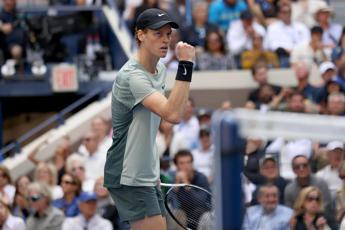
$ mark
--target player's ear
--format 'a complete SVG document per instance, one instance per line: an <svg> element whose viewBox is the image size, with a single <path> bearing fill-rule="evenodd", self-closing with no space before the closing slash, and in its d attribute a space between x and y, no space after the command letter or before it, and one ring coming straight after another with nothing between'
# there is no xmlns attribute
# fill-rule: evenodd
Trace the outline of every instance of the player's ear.
<svg viewBox="0 0 345 230"><path fill-rule="evenodd" d="M140 30L137 30L136 34L137 32L136 36L137 38L141 43L144 39L145 37L145 33L146 34L144 30L138 29Z"/></svg>

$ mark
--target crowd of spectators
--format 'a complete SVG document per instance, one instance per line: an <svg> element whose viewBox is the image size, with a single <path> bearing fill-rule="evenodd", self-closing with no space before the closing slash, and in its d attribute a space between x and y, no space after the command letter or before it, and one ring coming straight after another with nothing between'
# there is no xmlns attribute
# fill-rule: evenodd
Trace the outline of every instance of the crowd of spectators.
<svg viewBox="0 0 345 230"><path fill-rule="evenodd" d="M134 17L148 7L157 7L166 10L180 24L180 40L187 42L197 47L196 69L205 70L250 69L256 62L262 62L271 68L285 68L293 66L298 61L305 61L309 68L318 67L322 62L332 61L339 67L341 63L342 49L341 49L343 26L333 21L334 11L325 0L301 0L297 1L287 0L228 0L222 1L217 0L213 1L192 1L191 8L186 7L186 1L154 1L150 2L144 1L126 1L123 16L134 34Z"/></svg>
<svg viewBox="0 0 345 230"><path fill-rule="evenodd" d="M205 70L251 69L256 62L263 62L270 68L286 68L292 66L297 62L302 61L310 68L319 66L322 62L331 61L339 68L343 65L343 26L333 21L334 11L325 0L298 0L237 0L191 1L191 6L187 5L185 0L174 1L170 0L163 1L151 0L138 1L128 0L116 2L121 14L129 29L134 34L136 17L147 8L154 7L165 9L179 25L180 29L176 34L177 41L181 40L189 43L197 47L196 69ZM28 62L38 61L38 53L34 50L40 46L45 53L45 48L38 37L31 31L27 30L29 26L22 9L18 10L16 0L4 0L0 14L0 37L3 63L7 60L11 60L17 71L25 72ZM88 42L98 42L98 46L106 47L108 40L103 27L91 31L85 30L81 33L59 36L49 44L63 43L55 51L54 55L43 56L44 61L64 61L71 62L75 61L75 56L82 54L88 55ZM75 1L55 0L39 2L38 5L55 6L63 5L80 6L88 6L108 4L108 1L93 1L79 0ZM175 55L171 46L171 53L166 61L169 70L177 67L173 63ZM105 18L96 13L93 17L93 21L103 22ZM21 7L26 6L20 1ZM65 49L65 53L60 52Z"/></svg>
<svg viewBox="0 0 345 230"><path fill-rule="evenodd" d="M252 225L264 229L290 229L291 225L298 229L302 228L339 229L345 215L344 178L345 169L344 152L344 141L335 140L328 143L315 143L307 139L286 140L280 138L269 140L259 136L250 136L246 140L243 156L244 160L243 177L243 205L246 209L243 221L243 229L252 229ZM48 225L57 229L81 229L87 225L89 229L97 229L101 226L107 229L129 229L129 225L120 221L117 212L116 207L103 185L103 170L106 152L110 145L112 132L109 120L97 116L92 121L89 129L84 135L79 144L72 146L67 135L60 143L51 162L44 162L38 159L37 153L44 141L27 157L37 166L32 174L22 176L12 183L8 170L4 167L0 167L0 171L3 175L0 178L1 199L7 210L8 215L17 218L18 225L26 226L26 229L44 229ZM183 183L197 185L211 192L214 181L214 148L210 123L213 111L209 109L196 107L195 103L191 97L187 103L182 122L176 125L162 121L156 138L157 150L161 160L161 181L168 183ZM288 111L304 112L304 98L302 93L294 92L296 102L287 102ZM169 229L179 229L172 219L168 218ZM249 95L252 99L260 96L260 91L255 90ZM260 71L265 73L266 67ZM204 213L199 213L201 219Z"/></svg>
<svg viewBox="0 0 345 230"><path fill-rule="evenodd" d="M92 120L89 131L85 132L81 141L73 147L68 136L64 137L56 148L53 159L48 162L40 160L37 154L41 148L47 144L48 139L43 141L36 146L27 158L36 166L33 172L27 175L20 176L16 181L12 181L9 170L4 166L0 166L0 171L1 175L0 180L1 193L0 206L0 223L3 229L30 229L34 230L55 229L105 229L110 230L115 229L128 230L130 224L121 222L119 219L116 207L109 194L107 189L103 187L103 170L105 162L106 152L111 144L111 138L110 125L109 121L101 117L97 117Z"/></svg>
<svg viewBox="0 0 345 230"><path fill-rule="evenodd" d="M110 56L110 30L104 15L100 11L99 7L106 2L102 0L55 0L29 1L5 0L1 2L0 19L0 55L1 77L9 77L14 75L21 76L30 76L43 77L47 71L41 73L40 68L59 63L72 63L77 65L80 70L87 72L98 71L96 68L104 70L108 70L112 69L112 62L108 60ZM71 6L70 10L61 10L49 11L47 7L58 7L61 6Z"/></svg>

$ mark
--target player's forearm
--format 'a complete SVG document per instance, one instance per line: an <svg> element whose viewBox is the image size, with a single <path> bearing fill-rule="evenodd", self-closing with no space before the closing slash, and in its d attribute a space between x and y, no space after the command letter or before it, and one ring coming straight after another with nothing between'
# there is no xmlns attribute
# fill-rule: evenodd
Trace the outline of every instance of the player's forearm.
<svg viewBox="0 0 345 230"><path fill-rule="evenodd" d="M176 80L175 84L167 101L165 107L165 115L168 119L167 120L174 123L178 123L182 118L183 111L189 95L189 91L190 83L192 80L193 64L192 60L194 59L195 55L195 48L184 42L179 42L176 47L175 53L178 60L179 60L179 64L178 69L176 75Z"/></svg>
<svg viewBox="0 0 345 230"><path fill-rule="evenodd" d="M177 80L174 85L168 99L166 106L166 116L169 118L167 119L173 122L173 123L177 123L181 120L184 109L189 96L189 94L190 82L180 81Z"/></svg>

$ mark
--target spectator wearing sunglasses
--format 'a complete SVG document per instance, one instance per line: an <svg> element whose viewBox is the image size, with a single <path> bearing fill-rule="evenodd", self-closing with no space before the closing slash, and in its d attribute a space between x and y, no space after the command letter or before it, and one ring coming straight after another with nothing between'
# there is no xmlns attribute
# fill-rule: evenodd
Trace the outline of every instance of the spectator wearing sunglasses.
<svg viewBox="0 0 345 230"><path fill-rule="evenodd" d="M291 181L286 187L284 191L285 205L292 208L295 202L296 198L302 189L309 186L314 186L320 190L323 198L325 210L327 214L326 216L327 222L331 225L335 224L335 212L334 208L332 204L331 195L327 183L323 179L319 178L312 174L311 168L308 159L305 155L296 155L292 160L292 167L293 171L296 176L296 178Z"/></svg>
<svg viewBox="0 0 345 230"><path fill-rule="evenodd" d="M61 186L63 191L63 197L59 199L57 199L53 201L53 205L63 211L66 217L71 217L75 216L79 214L78 203L79 194L81 193L81 183L80 181L77 177L70 174L65 174L62 178L61 182Z"/></svg>
<svg viewBox="0 0 345 230"><path fill-rule="evenodd" d="M62 211L56 208L51 205L51 193L49 187L45 183L35 182L28 185L28 197L30 205L33 210L33 212L27 221L27 230L47 230L45 229L54 230L60 230L62 226L64 219L64 215Z"/></svg>
<svg viewBox="0 0 345 230"><path fill-rule="evenodd" d="M332 229L328 225L326 219L324 215L324 205L321 192L318 188L313 186L309 186L300 191L300 192L294 205L294 209L295 213L290 222L291 226L291 229L297 229L295 230L304 229L316 229L325 230Z"/></svg>
<svg viewBox="0 0 345 230"><path fill-rule="evenodd" d="M71 155L67 158L66 165L66 172L77 177L81 182L82 184L82 190L85 191L93 191L94 185L94 180L87 179L86 175L85 164L85 157L84 157L76 153Z"/></svg>

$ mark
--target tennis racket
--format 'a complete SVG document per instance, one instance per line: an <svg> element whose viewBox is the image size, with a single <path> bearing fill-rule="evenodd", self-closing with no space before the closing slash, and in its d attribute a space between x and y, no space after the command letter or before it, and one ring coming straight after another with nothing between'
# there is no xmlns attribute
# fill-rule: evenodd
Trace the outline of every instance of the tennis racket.
<svg viewBox="0 0 345 230"><path fill-rule="evenodd" d="M160 185L167 189L164 200L165 206L169 214L175 222L185 230L189 230L212 229L212 222L213 218L212 209L213 199L211 193L205 189L194 185L188 184L171 184L161 183Z"/></svg>

